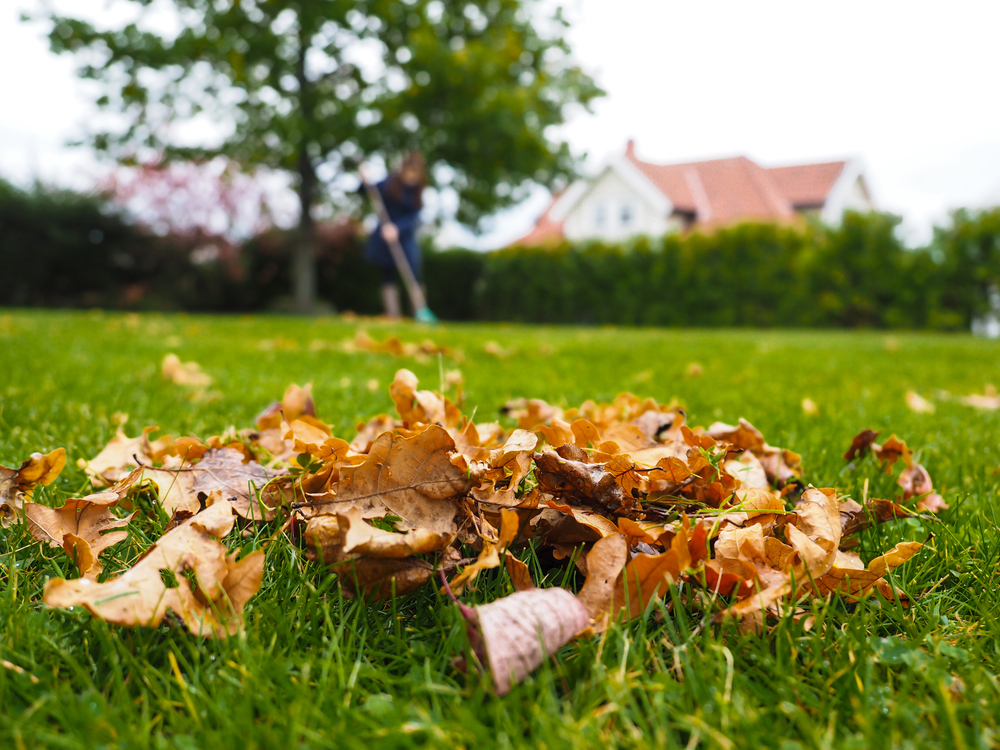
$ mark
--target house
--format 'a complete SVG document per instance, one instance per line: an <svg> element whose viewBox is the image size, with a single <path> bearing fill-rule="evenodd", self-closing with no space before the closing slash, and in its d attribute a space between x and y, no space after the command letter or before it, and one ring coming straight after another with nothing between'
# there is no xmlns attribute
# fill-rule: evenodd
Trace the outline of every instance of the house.
<svg viewBox="0 0 1000 750"><path fill-rule="evenodd" d="M533 245L569 240L597 239L615 241L638 235L657 235L693 229L712 229L742 221L794 222L804 215L814 215L829 223L836 223L845 210L872 211L873 206L859 161L844 161L765 168L743 156L708 161L663 165L642 161L636 156L634 142L630 140L624 154L610 158L593 178L577 181L552 200L531 231L514 244Z"/></svg>

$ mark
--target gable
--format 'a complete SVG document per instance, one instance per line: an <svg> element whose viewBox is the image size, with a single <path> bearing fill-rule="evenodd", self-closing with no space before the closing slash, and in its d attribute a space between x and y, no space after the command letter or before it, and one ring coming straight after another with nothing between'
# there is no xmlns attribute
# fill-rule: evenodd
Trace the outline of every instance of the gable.
<svg viewBox="0 0 1000 750"><path fill-rule="evenodd" d="M565 237L572 240L591 238L614 240L622 239L639 234L654 234L666 231L666 219L671 205L662 196L654 194L654 199L650 200L650 190L637 186L635 180L610 164L597 177L587 184L586 188L565 211L563 225Z"/></svg>

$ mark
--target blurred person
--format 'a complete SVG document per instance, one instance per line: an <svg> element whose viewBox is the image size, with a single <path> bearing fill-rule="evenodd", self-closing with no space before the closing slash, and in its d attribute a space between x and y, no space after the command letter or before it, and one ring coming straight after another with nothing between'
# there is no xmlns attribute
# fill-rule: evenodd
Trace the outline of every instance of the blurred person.
<svg viewBox="0 0 1000 750"><path fill-rule="evenodd" d="M385 314L392 319L401 316L400 296L396 283L397 269L388 244L398 240L419 284L424 288L422 272L422 259L416 236L423 204L422 193L427 183L424 157L414 150L405 156L397 169L375 186L382 198L390 221L380 222L369 238L365 252L366 259L378 266L382 275L381 295Z"/></svg>

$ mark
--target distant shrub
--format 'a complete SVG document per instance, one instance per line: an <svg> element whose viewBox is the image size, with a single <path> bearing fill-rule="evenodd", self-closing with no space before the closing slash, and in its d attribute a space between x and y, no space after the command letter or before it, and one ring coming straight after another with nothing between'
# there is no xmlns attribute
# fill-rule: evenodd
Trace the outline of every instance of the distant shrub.
<svg viewBox="0 0 1000 750"><path fill-rule="evenodd" d="M713 232L637 239L625 243L565 242L551 249L514 247L490 253L424 247L428 304L442 320L489 320L584 325L845 327L964 330L987 309L990 290L1000 287L1000 209L981 212L956 211L949 227L938 228L929 247L908 250L898 238L898 218L890 215L847 213L836 227L808 223L797 226L744 223ZM101 197L39 187L23 190L0 180L0 262L5 271L0 290L0 306L62 306L233 312L278 310L286 308L291 287L291 259L297 236L292 231L270 230L237 247L220 238L199 235L159 237L132 224ZM319 296L337 310L379 314L379 271L364 260L358 227L347 221L321 226L316 242Z"/></svg>

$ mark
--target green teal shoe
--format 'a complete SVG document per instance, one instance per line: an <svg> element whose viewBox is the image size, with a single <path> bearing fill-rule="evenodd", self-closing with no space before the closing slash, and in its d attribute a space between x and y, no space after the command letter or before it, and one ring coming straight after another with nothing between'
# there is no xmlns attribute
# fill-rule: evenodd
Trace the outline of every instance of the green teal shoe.
<svg viewBox="0 0 1000 750"><path fill-rule="evenodd" d="M414 319L418 322L430 325L437 324L439 321L433 313L428 307L423 307L415 312Z"/></svg>

